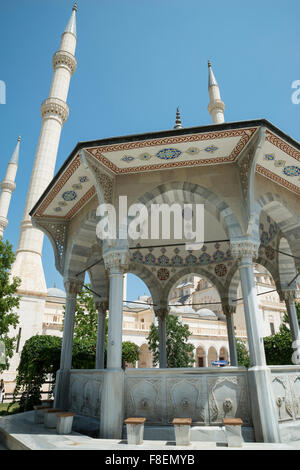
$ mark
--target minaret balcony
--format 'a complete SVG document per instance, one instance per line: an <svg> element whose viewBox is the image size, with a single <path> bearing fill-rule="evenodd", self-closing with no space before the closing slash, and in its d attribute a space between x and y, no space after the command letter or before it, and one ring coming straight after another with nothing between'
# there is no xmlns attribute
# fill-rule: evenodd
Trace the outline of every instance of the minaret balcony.
<svg viewBox="0 0 300 470"><path fill-rule="evenodd" d="M41 108L41 112L42 118L50 118L55 116L56 118L59 117L62 122L61 121L61 125L65 123L68 117L69 113L69 108L67 104L67 103L60 99L56 98L48 98L42 103Z"/></svg>
<svg viewBox="0 0 300 470"><path fill-rule="evenodd" d="M72 74L76 71L77 62L74 56L70 53L66 51L60 50L54 54L52 64L53 62L53 68L55 69L62 66L67 68L70 72Z"/></svg>

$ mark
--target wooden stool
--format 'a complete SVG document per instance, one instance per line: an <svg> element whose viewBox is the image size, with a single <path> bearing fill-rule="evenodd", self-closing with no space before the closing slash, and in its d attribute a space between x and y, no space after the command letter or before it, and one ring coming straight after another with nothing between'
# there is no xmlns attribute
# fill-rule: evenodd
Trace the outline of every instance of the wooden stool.
<svg viewBox="0 0 300 470"><path fill-rule="evenodd" d="M227 437L228 447L242 447L243 443L243 440L241 431L241 427L243 423L242 419L238 418L223 418L223 423L225 427L226 435Z"/></svg>
<svg viewBox="0 0 300 470"><path fill-rule="evenodd" d="M127 434L127 443L131 445L139 445L143 443L144 429L144 424L146 420L146 418L128 418L123 422L126 424Z"/></svg>
<svg viewBox="0 0 300 470"><path fill-rule="evenodd" d="M57 421L56 428L57 434L64 435L69 434L72 432L73 418L76 414L72 412L58 412L56 413Z"/></svg>
<svg viewBox="0 0 300 470"><path fill-rule="evenodd" d="M175 433L176 446L177 445L189 445L191 444L190 439L190 429L192 421L192 418L175 418L174 417L173 422Z"/></svg>

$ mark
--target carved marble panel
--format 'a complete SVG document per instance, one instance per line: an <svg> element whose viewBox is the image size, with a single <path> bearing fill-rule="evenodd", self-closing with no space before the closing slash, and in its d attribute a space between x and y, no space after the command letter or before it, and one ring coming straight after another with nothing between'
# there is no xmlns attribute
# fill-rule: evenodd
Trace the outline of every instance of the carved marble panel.
<svg viewBox="0 0 300 470"><path fill-rule="evenodd" d="M176 418L192 417L193 422L202 423L206 421L205 405L207 400L205 377L193 378L189 378L185 377L181 379L180 377L167 379L167 419L168 423L172 422L173 418L178 417Z"/></svg>
<svg viewBox="0 0 300 470"><path fill-rule="evenodd" d="M125 401L126 405L126 417L144 417L147 419L147 423L163 423L165 420L165 413L163 403L162 382L161 378L143 377L137 378L128 378L126 385L126 397Z"/></svg>
<svg viewBox="0 0 300 470"><path fill-rule="evenodd" d="M252 425L250 406L246 376L224 376L222 377L208 377L208 390L209 412L209 418L210 424L221 424L223 418L236 417L242 419L245 425Z"/></svg>
<svg viewBox="0 0 300 470"><path fill-rule="evenodd" d="M273 376L272 384L275 401L278 418L279 423L280 422L294 419L293 409L293 405L288 377L284 375L280 375L276 376Z"/></svg>
<svg viewBox="0 0 300 470"><path fill-rule="evenodd" d="M82 415L92 417L100 417L101 396L103 381L103 377L99 376L87 375L71 374L70 383L70 409L75 412Z"/></svg>
<svg viewBox="0 0 300 470"><path fill-rule="evenodd" d="M290 375L289 378L291 394L293 406L294 416L295 419L300 419L300 376L298 375Z"/></svg>

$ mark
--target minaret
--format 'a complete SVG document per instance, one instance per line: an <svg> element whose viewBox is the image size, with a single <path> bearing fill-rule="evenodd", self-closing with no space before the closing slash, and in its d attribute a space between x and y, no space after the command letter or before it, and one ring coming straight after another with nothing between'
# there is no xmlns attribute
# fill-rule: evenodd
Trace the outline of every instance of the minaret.
<svg viewBox="0 0 300 470"><path fill-rule="evenodd" d="M10 161L8 165L6 175L4 179L1 184L0 205L0 237L3 237L3 234L8 222L7 216L10 204L12 194L16 187L15 180L18 167L19 154L19 150L20 142L21 138L19 137L15 148Z"/></svg>
<svg viewBox="0 0 300 470"><path fill-rule="evenodd" d="M221 99L219 87L213 72L210 61L208 61L208 68L209 72L208 81L208 87L210 102L208 106L208 110L212 117L214 124L224 123L224 118L225 104Z"/></svg>
<svg viewBox="0 0 300 470"><path fill-rule="evenodd" d="M177 107L176 114L176 119L174 129L181 129L182 127L181 119L180 114L179 107Z"/></svg>
<svg viewBox="0 0 300 470"><path fill-rule="evenodd" d="M75 3L69 21L62 35L59 50L53 55L53 67L54 71L49 96L41 105L42 124L33 167L20 233L18 248L16 252L16 260L12 268L12 275L20 277L22 282L19 288L20 293L39 295L46 294L46 283L41 259L43 240L43 232L33 227L29 213L53 177L54 173L59 142L62 128L69 114L69 109L66 101L71 77L76 68L75 50L76 46L76 15L77 7Z"/></svg>

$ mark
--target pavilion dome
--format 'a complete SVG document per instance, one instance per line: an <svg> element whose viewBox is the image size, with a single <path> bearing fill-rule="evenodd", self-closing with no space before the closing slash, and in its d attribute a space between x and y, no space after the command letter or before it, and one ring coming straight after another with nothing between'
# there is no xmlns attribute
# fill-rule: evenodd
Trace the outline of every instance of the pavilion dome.
<svg viewBox="0 0 300 470"><path fill-rule="evenodd" d="M62 298L66 298L66 293L62 290L58 288L54 287L50 288L48 288L47 291L48 297L55 297Z"/></svg>
<svg viewBox="0 0 300 470"><path fill-rule="evenodd" d="M184 314L192 314L196 313L192 306L188 305L180 305L180 304L174 308L173 306L175 312L177 313Z"/></svg>
<svg viewBox="0 0 300 470"><path fill-rule="evenodd" d="M212 317L216 317L216 314L214 312L207 308L204 308L200 309L197 313L200 315L198 316L204 317L208 317L208 316Z"/></svg>

